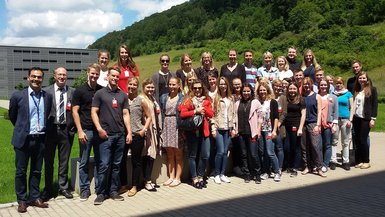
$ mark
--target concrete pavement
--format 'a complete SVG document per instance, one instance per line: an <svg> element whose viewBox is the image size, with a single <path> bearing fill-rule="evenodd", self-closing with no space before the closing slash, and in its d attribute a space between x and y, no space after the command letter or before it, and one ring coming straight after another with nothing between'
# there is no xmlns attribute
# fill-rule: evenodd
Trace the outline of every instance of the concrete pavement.
<svg viewBox="0 0 385 217"><path fill-rule="evenodd" d="M10 204L0 209L0 216L51 216L55 217L64 216L182 216L321 216L385 216L385 210L385 148L384 143L385 133L371 133L371 168L366 170L351 168L351 171L346 171L339 167L335 170L327 172L327 178L322 178L316 175L310 174L304 176L300 174L294 178L290 178L288 173L284 173L281 182L275 182L271 179L264 181L258 186L254 182L244 183L242 179L231 177L231 183L217 185L210 179L207 189L198 190L183 182L179 187L160 187L157 192L140 191L137 195L131 198L124 194L125 201L113 201L109 199L99 206L94 206L93 201L96 195L92 195L88 201L80 202L78 196L71 200L60 198L49 201L50 208L44 209L29 207L27 214L18 214L16 203Z"/></svg>

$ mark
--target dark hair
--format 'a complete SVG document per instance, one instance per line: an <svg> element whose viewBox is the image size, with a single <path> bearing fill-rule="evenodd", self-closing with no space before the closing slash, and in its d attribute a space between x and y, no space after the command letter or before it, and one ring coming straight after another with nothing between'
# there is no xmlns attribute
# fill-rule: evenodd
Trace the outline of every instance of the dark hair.
<svg viewBox="0 0 385 217"><path fill-rule="evenodd" d="M292 82L287 86L286 97L289 103L290 102L294 104L299 104L301 101L301 96L299 86L294 82ZM293 100L289 95L289 87L291 86L294 85L297 89L297 93Z"/></svg>
<svg viewBox="0 0 385 217"><path fill-rule="evenodd" d="M325 81L327 84L327 93L331 92L330 91L330 85L329 81L324 78L321 78L320 82L319 80L317 87L318 85L318 93L320 89L320 85L322 81Z"/></svg>
<svg viewBox="0 0 385 217"><path fill-rule="evenodd" d="M355 98L356 97L358 93L362 90L364 91L365 97L370 97L372 94L372 86L373 86L371 81L369 77L368 78L368 73L364 71L361 71L361 72L357 74L356 79L353 90L353 94ZM363 75L365 75L367 79L367 83L361 88L361 86L359 82L359 77Z"/></svg>
<svg viewBox="0 0 385 217"><path fill-rule="evenodd" d="M120 46L118 52L118 66L120 67L122 66L120 55L120 49L122 48L126 50L128 54L128 63L129 69L133 72L137 71L136 70L135 63L133 59L132 58L131 52L127 45L124 44Z"/></svg>
<svg viewBox="0 0 385 217"><path fill-rule="evenodd" d="M255 97L254 89L250 83L244 83L243 85L242 83L241 92L241 100L244 101L245 101L244 97L243 96L243 91L245 87L250 88L251 92L251 99L254 99Z"/></svg>
<svg viewBox="0 0 385 217"><path fill-rule="evenodd" d="M37 71L41 71L42 73L43 78L44 76L44 70L43 72L42 68L38 67L31 67L33 68L29 69L28 74L29 77L31 73L31 72L36 70Z"/></svg>

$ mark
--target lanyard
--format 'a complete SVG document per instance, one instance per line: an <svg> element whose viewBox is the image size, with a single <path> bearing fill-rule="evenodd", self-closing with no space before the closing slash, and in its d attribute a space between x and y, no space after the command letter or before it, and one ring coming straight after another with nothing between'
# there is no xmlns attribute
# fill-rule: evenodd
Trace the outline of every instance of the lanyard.
<svg viewBox="0 0 385 217"><path fill-rule="evenodd" d="M37 111L38 123L37 122L38 128L39 131L40 129L40 114L39 107L41 99L42 98L41 93L39 93L39 97L37 97L37 94L36 97L34 91L32 95L31 95L35 106ZM37 102L35 98L38 98L38 101Z"/></svg>

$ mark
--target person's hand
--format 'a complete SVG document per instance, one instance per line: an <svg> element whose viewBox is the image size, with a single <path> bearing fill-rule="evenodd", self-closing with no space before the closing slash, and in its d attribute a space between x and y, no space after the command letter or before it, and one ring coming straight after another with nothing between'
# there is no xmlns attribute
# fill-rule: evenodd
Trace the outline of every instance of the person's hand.
<svg viewBox="0 0 385 217"><path fill-rule="evenodd" d="M237 135L236 134L234 129L230 131L230 135L232 139L233 138Z"/></svg>
<svg viewBox="0 0 385 217"><path fill-rule="evenodd" d="M320 134L321 130L320 125L319 127L318 125L314 127L312 133L314 135L316 135Z"/></svg>
<svg viewBox="0 0 385 217"><path fill-rule="evenodd" d="M97 130L98 132L99 137L102 139L107 139L108 137L107 132L103 129L101 128Z"/></svg>
<svg viewBox="0 0 385 217"><path fill-rule="evenodd" d="M275 139L277 135L276 131L272 131L272 139Z"/></svg>
<svg viewBox="0 0 385 217"><path fill-rule="evenodd" d="M85 144L88 140L87 135L83 132L85 131L79 131L78 134L79 143L81 144Z"/></svg>
<svg viewBox="0 0 385 217"><path fill-rule="evenodd" d="M146 131L143 127L143 129L139 131L140 138L141 136L143 138L145 135Z"/></svg>
<svg viewBox="0 0 385 217"><path fill-rule="evenodd" d="M369 127L372 128L373 128L375 124L375 120L371 120L369 123Z"/></svg>
<svg viewBox="0 0 385 217"><path fill-rule="evenodd" d="M204 115L204 108L203 107L199 107L195 109L195 114L199 114Z"/></svg>
<svg viewBox="0 0 385 217"><path fill-rule="evenodd" d="M126 137L126 144L131 144L132 142L132 134L130 133L128 133Z"/></svg>
<svg viewBox="0 0 385 217"><path fill-rule="evenodd" d="M302 129L298 129L297 134L297 136L302 136L303 132Z"/></svg>
<svg viewBox="0 0 385 217"><path fill-rule="evenodd" d="M346 127L350 128L351 126L352 128L352 123L349 119L346 124Z"/></svg>
<svg viewBox="0 0 385 217"><path fill-rule="evenodd" d="M333 124L331 130L332 134L336 133L337 129L337 128L336 124Z"/></svg>
<svg viewBox="0 0 385 217"><path fill-rule="evenodd" d="M216 138L216 130L212 131L212 134L213 138Z"/></svg>

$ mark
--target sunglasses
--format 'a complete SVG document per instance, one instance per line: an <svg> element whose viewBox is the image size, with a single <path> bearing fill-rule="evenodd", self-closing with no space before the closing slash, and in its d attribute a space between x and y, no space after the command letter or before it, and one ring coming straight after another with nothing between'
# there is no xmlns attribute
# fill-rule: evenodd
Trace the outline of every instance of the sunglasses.
<svg viewBox="0 0 385 217"><path fill-rule="evenodd" d="M163 63L169 63L171 61L169 60L159 60Z"/></svg>
<svg viewBox="0 0 385 217"><path fill-rule="evenodd" d="M194 90L201 90L203 88L201 87L193 87Z"/></svg>

